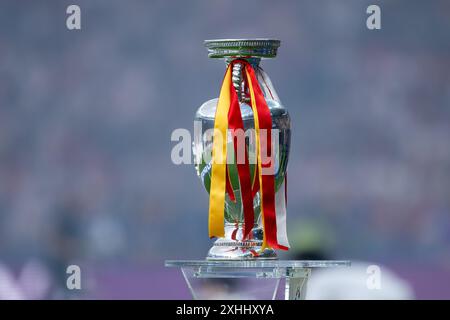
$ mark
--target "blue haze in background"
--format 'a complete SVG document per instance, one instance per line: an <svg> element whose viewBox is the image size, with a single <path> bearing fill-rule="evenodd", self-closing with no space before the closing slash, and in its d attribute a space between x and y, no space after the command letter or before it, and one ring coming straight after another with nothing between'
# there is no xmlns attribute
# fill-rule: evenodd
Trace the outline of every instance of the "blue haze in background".
<svg viewBox="0 0 450 320"><path fill-rule="evenodd" d="M450 2L446 1L205 1L4 1L0 2L0 262L17 271L31 258L48 268L52 283L63 283L65 266L74 262L91 269L101 266L125 274L143 266L161 266L165 258L203 258L211 243L207 234L208 198L191 165L174 166L171 161L171 132L177 128L193 129L193 114L203 102L217 96L225 68L223 61L208 59L203 39L261 37L276 38L282 41L277 59L262 61L292 119L292 143L289 166L288 221L293 254L314 248L326 251L333 258L367 260L398 266L399 274L437 268L450 279ZM66 30L66 6L77 3L82 10L82 31ZM365 27L368 4L379 4L382 10L382 30L370 31ZM141 292L143 297L158 294L149 289Z"/></svg>

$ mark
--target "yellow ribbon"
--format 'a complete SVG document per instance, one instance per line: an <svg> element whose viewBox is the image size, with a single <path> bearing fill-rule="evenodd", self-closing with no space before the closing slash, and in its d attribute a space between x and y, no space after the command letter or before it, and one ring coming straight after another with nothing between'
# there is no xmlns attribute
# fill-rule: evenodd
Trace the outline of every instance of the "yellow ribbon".
<svg viewBox="0 0 450 320"><path fill-rule="evenodd" d="M212 169L210 190L209 213L209 237L224 237L224 217L226 182L226 169L227 147L228 113L231 101L230 95L231 83L231 64L230 64L225 75L221 90L216 110L214 126L212 157Z"/></svg>

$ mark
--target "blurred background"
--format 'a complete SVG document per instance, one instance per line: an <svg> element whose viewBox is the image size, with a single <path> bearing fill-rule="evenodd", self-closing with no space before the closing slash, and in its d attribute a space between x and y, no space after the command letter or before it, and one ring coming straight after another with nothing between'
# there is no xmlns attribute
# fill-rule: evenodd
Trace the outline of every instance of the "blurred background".
<svg viewBox="0 0 450 320"><path fill-rule="evenodd" d="M292 249L280 258L312 258L347 259L385 266L404 282L414 299L450 298L450 1L362 1L358 0L288 1L186 1L26 1L0 0L0 298L136 298L153 299L190 298L179 270L163 268L164 259L203 259L212 243L207 234L208 198L192 166L172 164L170 135L175 128L188 128L192 133L194 112L206 100L217 97L225 68L223 61L208 59L203 39L261 37L282 40L277 59L262 62L292 118L292 142L289 166L288 223ZM82 271L82 291L66 289L66 266L77 263ZM81 31L69 31L66 27L66 7L72 3L81 6ZM366 29L366 9L371 3L381 6L381 30Z"/></svg>

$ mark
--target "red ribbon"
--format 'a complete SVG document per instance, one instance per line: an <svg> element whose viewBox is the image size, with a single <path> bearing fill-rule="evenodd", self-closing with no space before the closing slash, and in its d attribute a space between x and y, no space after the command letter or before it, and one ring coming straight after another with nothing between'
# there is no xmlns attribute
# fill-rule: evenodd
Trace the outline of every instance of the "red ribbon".
<svg viewBox="0 0 450 320"><path fill-rule="evenodd" d="M275 207L275 193L274 160L272 154L271 142L272 140L272 121L271 114L264 97L255 74L254 70L250 64L246 63L246 70L250 78L253 88L260 130L264 128L268 135L260 134L260 146L266 146L266 151L267 161L262 161L261 166L265 171L270 170L270 173L261 173L262 183L260 187L262 190L262 209L264 216L264 230L267 244L274 249L287 249L283 246L280 246L277 241L277 231ZM259 152L263 153L262 147Z"/></svg>
<svg viewBox="0 0 450 320"><path fill-rule="evenodd" d="M247 148L246 147L244 138L244 146L239 146L245 149L244 163L241 163L238 158L238 137L236 134L236 130L241 131L241 134L244 134L244 125L241 114L238 97L234 87L230 86L230 91L231 102L228 117L228 128L233 135L233 140L235 159L237 167L241 193L241 199L243 204L244 218L244 230L243 239L251 238L251 234L254 224L254 216L253 199L251 182ZM244 61L237 60L241 63ZM236 63L236 60L231 63Z"/></svg>

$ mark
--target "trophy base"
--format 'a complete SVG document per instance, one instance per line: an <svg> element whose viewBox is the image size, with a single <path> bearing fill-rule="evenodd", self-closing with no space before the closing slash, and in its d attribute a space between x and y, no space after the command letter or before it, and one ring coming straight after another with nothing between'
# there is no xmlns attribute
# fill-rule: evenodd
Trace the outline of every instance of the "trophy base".
<svg viewBox="0 0 450 320"><path fill-rule="evenodd" d="M257 259L259 260L263 259L274 260L278 259L276 252L272 249L268 248L261 250L261 243L256 244L251 241L241 241L231 242L227 239L218 239L215 243L213 247L210 249L206 258L208 260L253 260Z"/></svg>
<svg viewBox="0 0 450 320"><path fill-rule="evenodd" d="M217 239L211 249L210 249L206 258L208 260L274 260L278 259L276 252L273 249L269 248L262 250L263 236L261 228L256 228L252 230L252 239L248 240L235 240L242 237L242 225L225 224L225 237Z"/></svg>
<svg viewBox="0 0 450 320"><path fill-rule="evenodd" d="M176 267L181 269L188 288L194 299L209 300L239 299L252 300L284 299L289 300L302 300L306 298L308 280L313 269L321 269L333 267L350 267L350 261L323 261L319 260L305 261L267 260L220 261L202 260L169 260L164 263L168 267ZM333 283L334 279L330 278L328 282Z"/></svg>

